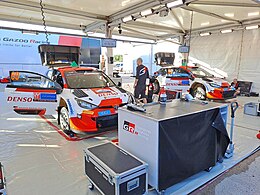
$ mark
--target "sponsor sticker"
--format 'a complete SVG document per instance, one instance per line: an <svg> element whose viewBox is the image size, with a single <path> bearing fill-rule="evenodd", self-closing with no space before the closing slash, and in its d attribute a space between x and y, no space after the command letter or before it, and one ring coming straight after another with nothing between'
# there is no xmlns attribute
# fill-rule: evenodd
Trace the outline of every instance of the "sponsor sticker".
<svg viewBox="0 0 260 195"><path fill-rule="evenodd" d="M57 96L56 94L46 93L36 93L38 92L34 93L34 99L32 100L36 101L49 102L56 102L57 100Z"/></svg>
<svg viewBox="0 0 260 195"><path fill-rule="evenodd" d="M69 99L67 99L67 102L69 107L70 115L73 115L74 114L74 110L72 105Z"/></svg>
<svg viewBox="0 0 260 195"><path fill-rule="evenodd" d="M138 133L135 129L135 124L131 123L127 121L124 121L123 128L125 130L135 135L138 135Z"/></svg>
<svg viewBox="0 0 260 195"><path fill-rule="evenodd" d="M33 98L31 97L26 97L12 96L8 96L7 98L7 102L32 102L33 100Z"/></svg>
<svg viewBox="0 0 260 195"><path fill-rule="evenodd" d="M99 111L98 114L100 116L104 116L112 114L111 113L111 111L110 110L106 110L104 111Z"/></svg>

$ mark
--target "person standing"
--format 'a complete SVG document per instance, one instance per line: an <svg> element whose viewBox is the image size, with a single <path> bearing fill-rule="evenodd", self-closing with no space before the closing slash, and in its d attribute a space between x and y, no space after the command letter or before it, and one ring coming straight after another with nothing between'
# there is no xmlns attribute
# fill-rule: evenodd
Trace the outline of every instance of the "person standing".
<svg viewBox="0 0 260 195"><path fill-rule="evenodd" d="M137 63L136 72L136 77L134 85L134 97L140 99L138 98L142 98L143 99L143 103L147 104L146 94L145 96L146 86L146 79L149 78L149 72L147 67L143 65L143 61L142 58L138 58L136 62Z"/></svg>

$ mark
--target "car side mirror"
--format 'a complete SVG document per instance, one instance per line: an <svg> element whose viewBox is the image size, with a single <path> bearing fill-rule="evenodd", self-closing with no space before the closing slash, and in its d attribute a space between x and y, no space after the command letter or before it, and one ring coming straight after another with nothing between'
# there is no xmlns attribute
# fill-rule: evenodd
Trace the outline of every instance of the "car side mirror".
<svg viewBox="0 0 260 195"><path fill-rule="evenodd" d="M120 82L118 82L117 86L120 87L122 86L122 83Z"/></svg>

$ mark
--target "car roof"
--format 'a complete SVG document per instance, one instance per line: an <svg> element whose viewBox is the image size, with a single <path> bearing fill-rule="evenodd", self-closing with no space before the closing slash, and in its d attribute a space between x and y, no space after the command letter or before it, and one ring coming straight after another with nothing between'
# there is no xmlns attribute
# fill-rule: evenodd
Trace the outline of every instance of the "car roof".
<svg viewBox="0 0 260 195"><path fill-rule="evenodd" d="M74 67L68 66L66 67L61 67L57 69L62 72L69 71L76 71L81 70L92 71L99 70L93 67Z"/></svg>

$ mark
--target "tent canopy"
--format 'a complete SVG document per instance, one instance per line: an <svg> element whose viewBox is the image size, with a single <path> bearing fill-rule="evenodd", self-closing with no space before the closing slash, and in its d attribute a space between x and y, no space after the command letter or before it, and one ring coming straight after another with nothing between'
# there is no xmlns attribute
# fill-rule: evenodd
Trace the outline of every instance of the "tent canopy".
<svg viewBox="0 0 260 195"><path fill-rule="evenodd" d="M95 1L89 0L65 0L59 1L47 0L43 0L43 6L46 18L46 25L49 26L66 28L80 30L90 34L94 32L105 33L105 24L108 24L113 30L114 35L119 34L118 27L120 23L122 30L122 35L155 40L163 40L181 35L188 34L191 26L192 13L193 13L192 28L193 33L198 33L216 30L223 30L231 28L235 30L245 26L260 23L260 0L197 0L132 0L108 0L104 1L100 0ZM0 3L0 20L22 22L32 24L43 24L39 0L2 0ZM23 26L17 28L22 29Z"/></svg>

